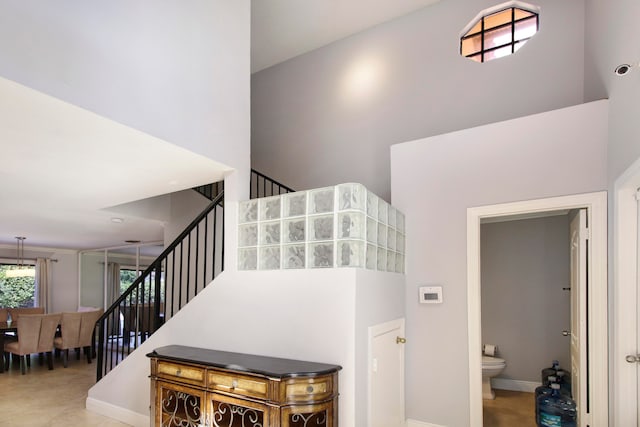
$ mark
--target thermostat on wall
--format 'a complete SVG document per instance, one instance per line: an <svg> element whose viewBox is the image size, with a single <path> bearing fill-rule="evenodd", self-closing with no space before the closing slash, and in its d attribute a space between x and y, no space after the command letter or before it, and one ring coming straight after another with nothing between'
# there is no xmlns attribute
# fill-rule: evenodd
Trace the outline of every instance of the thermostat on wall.
<svg viewBox="0 0 640 427"><path fill-rule="evenodd" d="M425 287L420 287L419 290L420 299L420 303L429 304L437 304L443 302L442 295L442 286L427 286Z"/></svg>

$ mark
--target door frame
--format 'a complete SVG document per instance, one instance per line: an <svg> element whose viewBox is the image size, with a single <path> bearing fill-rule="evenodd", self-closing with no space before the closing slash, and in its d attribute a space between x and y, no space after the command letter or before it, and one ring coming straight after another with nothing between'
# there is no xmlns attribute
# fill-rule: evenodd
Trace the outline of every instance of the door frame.
<svg viewBox="0 0 640 427"><path fill-rule="evenodd" d="M638 304L637 272L638 252L637 242L638 236L638 204L635 198L636 191L640 186L640 159L637 159L614 183L613 262L613 326L613 380L612 387L613 408L612 425L635 425L638 421L638 379L635 371L638 367L624 361L627 354L636 354L638 350L637 320ZM630 325L629 320L636 324Z"/></svg>
<svg viewBox="0 0 640 427"><path fill-rule="evenodd" d="M587 218L590 232L588 260L589 264L588 303L590 333L589 338L589 366L590 420L584 420L591 425L608 426L608 332L607 317L608 313L607 294L607 192L602 192L590 193L467 208L467 272L469 364L470 427L483 427L482 391L481 324L480 227L482 219L520 215L524 217L555 210L587 209Z"/></svg>
<svg viewBox="0 0 640 427"><path fill-rule="evenodd" d="M405 318L400 318L368 327L368 367L367 380L368 384L367 403L367 413L368 425L371 425L371 421L373 416L373 410L372 406L373 396L373 342L376 337L387 333L396 329L399 329L402 337L405 337ZM401 410L402 414L401 420L405 420L405 410L404 406L405 400L404 390L405 386L404 375L401 377L402 385L400 392L400 399L403 403ZM400 368L403 373L405 372L405 357L404 344L400 362Z"/></svg>

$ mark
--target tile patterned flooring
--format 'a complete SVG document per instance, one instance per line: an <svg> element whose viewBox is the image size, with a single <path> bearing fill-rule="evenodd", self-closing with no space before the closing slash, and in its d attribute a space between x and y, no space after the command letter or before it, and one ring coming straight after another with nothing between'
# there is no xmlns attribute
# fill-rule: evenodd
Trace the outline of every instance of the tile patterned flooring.
<svg viewBox="0 0 640 427"><path fill-rule="evenodd" d="M483 427L536 427L535 416L534 396L533 393L522 392L494 389L496 396L496 400L483 400Z"/></svg>
<svg viewBox="0 0 640 427"><path fill-rule="evenodd" d="M95 383L96 363L88 364L85 358L77 361L74 353L70 353L69 367L65 369L62 364L62 358L54 359L54 370L49 371L45 360L41 367L37 355L32 355L31 366L25 375L20 374L19 363L12 363L8 370L0 376L0 426L13 427L83 427L87 426L106 427L127 426L121 422L87 411L84 407L88 389Z"/></svg>

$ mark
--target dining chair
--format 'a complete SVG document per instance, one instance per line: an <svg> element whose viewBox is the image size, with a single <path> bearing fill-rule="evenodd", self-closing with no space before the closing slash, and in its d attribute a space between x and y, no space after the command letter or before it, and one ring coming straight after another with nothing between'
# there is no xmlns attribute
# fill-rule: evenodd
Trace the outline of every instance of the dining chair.
<svg viewBox="0 0 640 427"><path fill-rule="evenodd" d="M104 311L103 309L97 309L99 310L87 311L82 312L79 339L79 347L83 348L87 358L87 362L90 363L92 358L96 323L102 315Z"/></svg>
<svg viewBox="0 0 640 427"><path fill-rule="evenodd" d="M4 352L13 354L20 357L21 374L26 374L27 355L38 352L41 325L43 316L41 315L21 315L17 327L18 337L18 341L8 342L4 344ZM9 368L9 357L5 353L5 369Z"/></svg>
<svg viewBox="0 0 640 427"><path fill-rule="evenodd" d="M12 321L16 321L21 315L33 315L40 314L40 315L45 313L44 307L24 307L20 308L8 308L8 312L11 317Z"/></svg>
<svg viewBox="0 0 640 427"><path fill-rule="evenodd" d="M55 338L53 342L55 348L63 351L63 364L64 368L68 368L68 359L69 349L75 349L80 347L80 332L83 312L64 312L61 314L60 327L60 336Z"/></svg>
<svg viewBox="0 0 640 427"><path fill-rule="evenodd" d="M37 352L40 353L46 353L47 357L48 367L49 371L53 369L53 355L52 355L54 344L54 339L61 320L61 313L54 313L52 314L42 315L42 319Z"/></svg>
<svg viewBox="0 0 640 427"><path fill-rule="evenodd" d="M0 322L7 322L8 318L8 309L6 308L0 308Z"/></svg>

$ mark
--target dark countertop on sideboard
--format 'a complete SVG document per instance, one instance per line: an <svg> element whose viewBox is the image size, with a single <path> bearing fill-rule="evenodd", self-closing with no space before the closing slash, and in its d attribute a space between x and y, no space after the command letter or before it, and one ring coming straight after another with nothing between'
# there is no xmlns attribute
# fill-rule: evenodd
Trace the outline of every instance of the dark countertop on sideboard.
<svg viewBox="0 0 640 427"><path fill-rule="evenodd" d="M146 356L166 360L198 364L235 371L263 375L267 377L280 379L302 377L311 377L333 373L343 369L338 365L328 364L247 354L176 345L171 345L155 349Z"/></svg>

